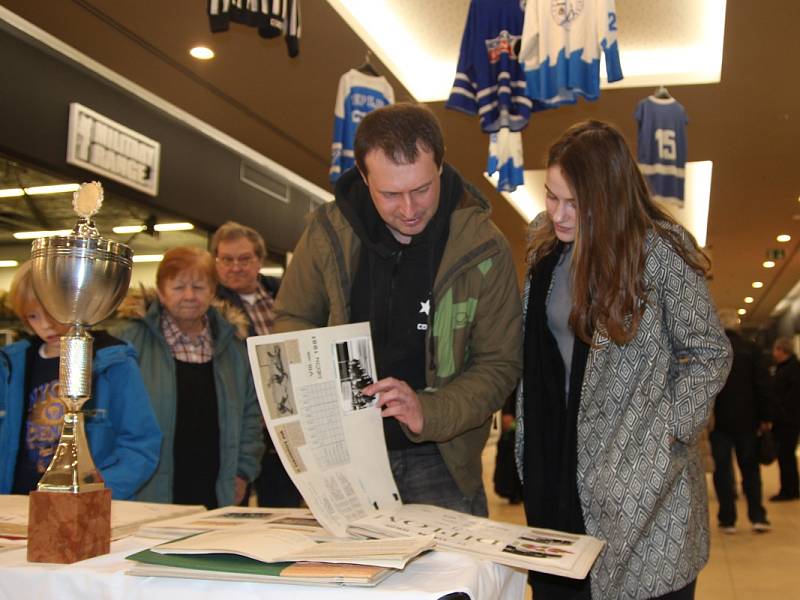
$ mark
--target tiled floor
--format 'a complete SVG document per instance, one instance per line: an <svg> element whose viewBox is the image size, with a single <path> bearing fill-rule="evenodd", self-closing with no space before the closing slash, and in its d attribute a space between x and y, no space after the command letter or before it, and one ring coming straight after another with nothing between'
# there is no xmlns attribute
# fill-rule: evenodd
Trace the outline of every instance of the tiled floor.
<svg viewBox="0 0 800 600"><path fill-rule="evenodd" d="M753 533L747 520L745 500L741 494L737 504L738 530L735 535L722 534L715 528L717 507L710 475L708 479L710 518L712 524L710 561L699 577L696 595L696 600L800 600L800 501L772 503L766 499L778 492L778 468L775 464L762 468L763 489L766 509L774 530L764 534ZM484 477L489 503L490 518L524 524L522 505L509 505L507 501L494 494L492 484L495 455L496 433L494 433L483 455ZM530 599L530 587L525 598Z"/></svg>

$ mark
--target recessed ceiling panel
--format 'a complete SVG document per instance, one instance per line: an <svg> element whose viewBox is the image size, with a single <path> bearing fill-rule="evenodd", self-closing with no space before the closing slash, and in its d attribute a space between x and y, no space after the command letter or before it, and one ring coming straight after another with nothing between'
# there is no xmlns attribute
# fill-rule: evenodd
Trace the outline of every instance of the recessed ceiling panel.
<svg viewBox="0 0 800 600"><path fill-rule="evenodd" d="M629 87L707 83L719 82L721 69L726 0L654 0L646 2L639 0L617 0L616 5L619 26L618 37L624 80L614 84L603 83L602 87ZM434 2L419 0L327 0L350 26L392 71L419 102L447 100L452 84L470 0L441 0Z"/></svg>

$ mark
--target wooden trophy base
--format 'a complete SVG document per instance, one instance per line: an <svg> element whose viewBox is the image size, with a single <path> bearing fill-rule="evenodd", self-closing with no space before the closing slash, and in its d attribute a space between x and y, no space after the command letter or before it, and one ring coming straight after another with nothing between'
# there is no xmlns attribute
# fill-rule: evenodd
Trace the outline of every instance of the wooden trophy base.
<svg viewBox="0 0 800 600"><path fill-rule="evenodd" d="M75 493L40 491L31 491L29 499L27 558L28 562L39 562L67 564L108 553L110 549L110 535L111 491L106 489Z"/></svg>

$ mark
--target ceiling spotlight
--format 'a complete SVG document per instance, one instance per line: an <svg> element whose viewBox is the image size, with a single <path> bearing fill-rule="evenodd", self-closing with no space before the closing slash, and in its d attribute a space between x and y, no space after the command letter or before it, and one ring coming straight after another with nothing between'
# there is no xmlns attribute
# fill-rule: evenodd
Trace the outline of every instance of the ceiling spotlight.
<svg viewBox="0 0 800 600"><path fill-rule="evenodd" d="M776 241L783 243L789 242L791 240L791 236L787 234L781 234L776 237Z"/></svg>
<svg viewBox="0 0 800 600"><path fill-rule="evenodd" d="M758 289L763 287L763 282L759 281L754 281L751 285L753 286L751 287Z"/></svg>
<svg viewBox="0 0 800 600"><path fill-rule="evenodd" d="M754 302L754 298L749 296L744 298L744 302L748 304L752 303Z"/></svg>
<svg viewBox="0 0 800 600"><path fill-rule="evenodd" d="M213 59L215 55L213 51L209 48L204 46L197 46L192 48L189 52L191 56L200 60L208 60Z"/></svg>
<svg viewBox="0 0 800 600"><path fill-rule="evenodd" d="M743 308L741 308L737 310L737 313L740 315L745 315L747 312L747 310Z"/></svg>
<svg viewBox="0 0 800 600"><path fill-rule="evenodd" d="M776 263L775 262L771 260L767 260L762 263L762 266L765 268L774 268Z"/></svg>

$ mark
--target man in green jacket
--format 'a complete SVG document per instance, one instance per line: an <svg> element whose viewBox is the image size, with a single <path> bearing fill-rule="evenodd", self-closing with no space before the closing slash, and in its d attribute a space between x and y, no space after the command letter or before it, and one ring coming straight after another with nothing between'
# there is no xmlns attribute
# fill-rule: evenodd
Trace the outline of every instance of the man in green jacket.
<svg viewBox="0 0 800 600"><path fill-rule="evenodd" d="M298 244L276 300L273 332L370 321L379 380L362 391L368 395L379 393L391 466L403 502L432 504L486 517L487 505L481 477L481 453L488 436L491 417L515 386L521 370L521 306L509 244L489 218L489 203L444 160L444 141L438 121L429 110L419 105L399 104L372 111L358 126L354 149L357 168L347 171L336 184L335 202L321 207L314 214Z"/></svg>

